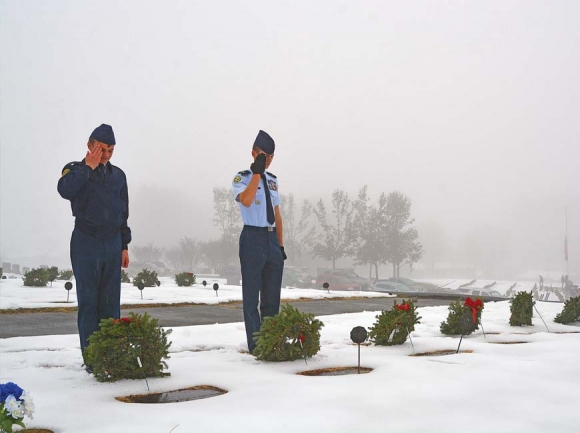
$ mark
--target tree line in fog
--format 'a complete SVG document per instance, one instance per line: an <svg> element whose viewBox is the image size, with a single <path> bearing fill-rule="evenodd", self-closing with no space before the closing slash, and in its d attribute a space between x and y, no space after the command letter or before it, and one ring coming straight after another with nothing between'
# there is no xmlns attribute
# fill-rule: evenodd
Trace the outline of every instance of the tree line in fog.
<svg viewBox="0 0 580 433"><path fill-rule="evenodd" d="M353 260L353 265L367 265L375 278L379 278L378 268L382 265L390 265L393 276L398 276L402 266L411 267L421 259L423 250L417 230L413 226L414 220L411 216L411 199L400 192L381 193L375 203L369 198L366 184L358 192L357 197L351 197L343 190L336 189L326 203L323 199L313 202L306 199L300 200L293 194L281 195L284 238L284 245L291 265L306 259L320 258L335 267L338 260L349 258ZM219 229L220 235L215 239L203 242L185 235L171 248L162 248L153 244L132 246L132 254L136 260L144 262L164 262L175 270L192 272L203 266L218 274L230 265L238 265L238 238L243 226L238 205L232 198L231 189L215 187L213 191L213 224Z"/></svg>

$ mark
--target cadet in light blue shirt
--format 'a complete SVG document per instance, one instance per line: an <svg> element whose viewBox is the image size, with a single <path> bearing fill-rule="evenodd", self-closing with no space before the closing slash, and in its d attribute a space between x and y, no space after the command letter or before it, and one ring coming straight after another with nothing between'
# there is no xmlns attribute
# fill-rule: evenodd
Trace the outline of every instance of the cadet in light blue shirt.
<svg viewBox="0 0 580 433"><path fill-rule="evenodd" d="M263 318L278 315L280 304L280 297L283 269L286 256L283 245L283 224L279 206L280 200L277 176L265 171L270 165L274 156L275 144L272 138L265 132L260 130L255 140L252 150L253 162L248 170L241 171L236 174L232 183L235 199L239 205L244 224L239 243L239 253L242 277L243 308L248 347L251 354L255 348L254 333L259 331Z"/></svg>

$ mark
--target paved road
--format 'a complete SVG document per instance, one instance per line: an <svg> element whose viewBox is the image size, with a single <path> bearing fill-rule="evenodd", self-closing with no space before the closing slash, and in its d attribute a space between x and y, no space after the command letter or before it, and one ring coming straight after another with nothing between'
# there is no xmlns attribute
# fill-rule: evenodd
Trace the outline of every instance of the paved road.
<svg viewBox="0 0 580 433"><path fill-rule="evenodd" d="M216 305L191 305L172 307L123 308L121 316L125 316L132 312L142 314L146 312L151 316L158 319L161 327L174 327L220 323L243 322L243 315L241 302ZM25 336L72 334L77 333L77 314L75 310L70 312L42 312L11 314L0 314L0 338ZM367 311L378 311L390 308L392 304L392 298L367 298L365 299L332 299L300 301L293 300L289 302L302 312L315 314L316 316ZM419 299L414 303L417 307L449 304L449 300L435 299Z"/></svg>

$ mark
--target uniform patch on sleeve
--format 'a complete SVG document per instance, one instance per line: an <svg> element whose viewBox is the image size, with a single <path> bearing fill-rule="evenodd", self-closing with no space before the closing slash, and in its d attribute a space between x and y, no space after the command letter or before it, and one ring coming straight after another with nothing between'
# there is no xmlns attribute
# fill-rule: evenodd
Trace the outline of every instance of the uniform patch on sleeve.
<svg viewBox="0 0 580 433"><path fill-rule="evenodd" d="M268 181L268 185L270 190L277 191L277 185L275 181L270 179Z"/></svg>
<svg viewBox="0 0 580 433"><path fill-rule="evenodd" d="M71 169L67 168L63 170L61 176L62 177L63 177L71 171L69 170Z"/></svg>
<svg viewBox="0 0 580 433"><path fill-rule="evenodd" d="M239 175L236 175L233 181L235 183L239 183L242 179L243 178Z"/></svg>

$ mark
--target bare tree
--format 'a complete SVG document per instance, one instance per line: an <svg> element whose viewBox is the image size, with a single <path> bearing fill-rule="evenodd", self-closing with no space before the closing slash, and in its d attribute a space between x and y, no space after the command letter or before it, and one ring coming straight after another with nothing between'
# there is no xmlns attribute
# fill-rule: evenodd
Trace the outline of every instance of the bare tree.
<svg viewBox="0 0 580 433"><path fill-rule="evenodd" d="M175 270L193 272L196 266L201 263L203 256L201 244L194 239L186 236L185 236L179 240L177 245L165 252L165 256L171 264Z"/></svg>
<svg viewBox="0 0 580 433"><path fill-rule="evenodd" d="M319 257L332 262L333 268L336 268L336 261L341 258L351 256L354 251L354 246L355 234L353 230L352 220L353 210L352 204L346 192L339 190L335 190L332 194L332 221L329 222L325 206L321 198L313 209L314 215L316 216L321 231L316 235L311 243L311 252L314 257Z"/></svg>
<svg viewBox="0 0 580 433"><path fill-rule="evenodd" d="M231 190L226 188L216 188L213 189L214 203L214 214L213 223L220 229L222 236L234 240L236 240L240 233L242 228L242 222L239 209Z"/></svg>
<svg viewBox="0 0 580 433"><path fill-rule="evenodd" d="M220 273L227 266L233 263L238 253L238 244L230 238L224 236L217 240L207 242L202 245L202 249L204 257L204 263L214 271L212 272Z"/></svg>
<svg viewBox="0 0 580 433"><path fill-rule="evenodd" d="M308 200L304 200L300 212L298 216L294 195L292 193L287 196L282 194L282 204L284 228L284 243L285 249L288 254L290 262L294 263L295 259L301 256L307 247L308 240L311 239L314 232L314 225L312 224L311 217L313 212L312 205Z"/></svg>
<svg viewBox="0 0 580 433"><path fill-rule="evenodd" d="M365 264L369 264L369 277L371 277L373 268L375 272L375 278L379 279L378 269L380 265L387 262L386 252L387 236L385 208L386 210L386 195L381 193L377 206L369 206L369 198L367 194L367 186L365 185L359 192L358 198L353 205L355 213L354 223L354 227L357 238L355 246L355 264L360 265Z"/></svg>
<svg viewBox="0 0 580 433"><path fill-rule="evenodd" d="M161 258L163 254L163 249L159 247L155 246L151 243L145 246L132 246L132 252L139 261L148 262L157 262L161 261Z"/></svg>
<svg viewBox="0 0 580 433"><path fill-rule="evenodd" d="M415 222L410 216L411 200L400 192L392 192L387 196L386 203L387 229L387 261L393 265L393 276L399 277L400 267L407 264L411 267L422 257L422 245L417 241L418 237L418 233L416 229L410 226Z"/></svg>

